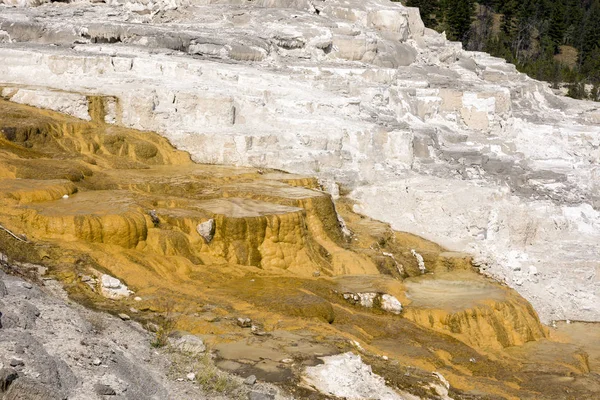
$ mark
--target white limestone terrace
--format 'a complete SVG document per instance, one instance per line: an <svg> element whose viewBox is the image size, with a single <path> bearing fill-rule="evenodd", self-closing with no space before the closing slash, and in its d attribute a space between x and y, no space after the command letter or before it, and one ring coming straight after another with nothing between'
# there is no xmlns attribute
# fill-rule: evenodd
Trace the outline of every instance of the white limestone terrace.
<svg viewBox="0 0 600 400"><path fill-rule="evenodd" d="M103 96L107 113L106 122L162 133L178 148L189 151L196 161L278 168L341 183L357 202L356 210L457 250L473 252L483 271L507 282L531 302L545 322L555 319L600 320L600 113L598 104L557 97L545 85L517 72L513 66L486 54L469 52L423 26L417 10L383 0L218 0L50 3L0 0L24 7L0 6L0 95L13 101L48 108L88 119L88 95Z"/></svg>

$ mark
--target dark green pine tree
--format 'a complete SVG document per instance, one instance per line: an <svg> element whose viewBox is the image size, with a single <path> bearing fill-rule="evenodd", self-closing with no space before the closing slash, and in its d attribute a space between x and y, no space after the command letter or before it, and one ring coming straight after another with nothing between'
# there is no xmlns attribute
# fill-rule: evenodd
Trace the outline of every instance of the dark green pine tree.
<svg viewBox="0 0 600 400"><path fill-rule="evenodd" d="M426 26L445 32L449 40L462 41L466 49L486 51L517 65L518 69L538 79L549 81L556 87L563 83L569 83L569 95L578 98L587 97L596 101L600 100L600 0L405 0L407 5L420 8L422 18ZM563 45L569 45L577 50L578 62L575 66L560 63L570 58L561 58L559 62L555 56ZM501 16L500 30L492 29L492 21ZM594 85L591 93L584 90L586 84ZM476 1L478 6L474 7Z"/></svg>
<svg viewBox="0 0 600 400"><path fill-rule="evenodd" d="M407 0L406 5L410 7L415 7L419 8L420 12L421 18L426 26L432 28L436 27L438 23L437 18L440 12L440 6L438 0Z"/></svg>
<svg viewBox="0 0 600 400"><path fill-rule="evenodd" d="M502 14L502 18L501 29L505 36L510 36L514 33L516 21L515 21L520 2L516 0L501 0L498 2L497 11L498 13Z"/></svg>
<svg viewBox="0 0 600 400"><path fill-rule="evenodd" d="M593 84L600 84L600 44L597 44L587 55L584 63L581 68L581 72L586 76L588 81Z"/></svg>
<svg viewBox="0 0 600 400"><path fill-rule="evenodd" d="M600 47L600 0L594 0L587 11L585 16L583 25L580 52L580 65L585 63L596 47Z"/></svg>
<svg viewBox="0 0 600 400"><path fill-rule="evenodd" d="M561 1L556 1L553 8L552 15L550 21L550 26L548 31L548 35L551 43L553 53L556 54L558 53L560 45L564 44L564 40L566 28L565 13L565 4Z"/></svg>
<svg viewBox="0 0 600 400"><path fill-rule="evenodd" d="M578 37L580 37L583 25L584 13L584 9L582 6L581 0L567 0L565 15L565 23L566 29L564 39L565 44L575 47L578 45Z"/></svg>
<svg viewBox="0 0 600 400"><path fill-rule="evenodd" d="M458 0L450 1L448 0L443 3L446 24L448 28L447 35L450 40L459 41L466 43L468 39L468 34L471 28L471 24L475 13L474 0Z"/></svg>

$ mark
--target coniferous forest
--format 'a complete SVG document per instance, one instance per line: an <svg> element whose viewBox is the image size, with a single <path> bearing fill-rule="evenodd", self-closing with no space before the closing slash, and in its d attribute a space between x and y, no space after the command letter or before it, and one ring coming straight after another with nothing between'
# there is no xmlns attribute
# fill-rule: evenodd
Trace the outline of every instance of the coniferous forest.
<svg viewBox="0 0 600 400"><path fill-rule="evenodd" d="M462 42L466 50L484 51L496 56L501 57L516 65L519 70L537 79L550 82L555 88L566 85L568 89L567 95L576 98L586 98L600 102L600 0L478 0L407 0L402 2L408 6L420 8L422 18L426 26L441 32L445 31L448 39Z"/></svg>

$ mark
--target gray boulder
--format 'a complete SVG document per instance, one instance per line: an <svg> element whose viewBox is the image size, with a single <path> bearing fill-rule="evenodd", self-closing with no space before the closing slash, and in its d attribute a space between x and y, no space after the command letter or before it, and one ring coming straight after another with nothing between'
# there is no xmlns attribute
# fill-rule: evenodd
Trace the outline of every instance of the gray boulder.
<svg viewBox="0 0 600 400"><path fill-rule="evenodd" d="M4 282L5 281L0 281L0 298L2 298L8 295L8 291Z"/></svg>
<svg viewBox="0 0 600 400"><path fill-rule="evenodd" d="M107 385L98 383L94 385L94 391L99 395L105 395L109 396L116 395L116 394L115 390L111 387Z"/></svg>
<svg viewBox="0 0 600 400"><path fill-rule="evenodd" d="M187 353L197 354L204 353L206 349L204 342L199 337L192 335L184 335L179 338L175 339L169 339L172 346L182 352Z"/></svg>
<svg viewBox="0 0 600 400"><path fill-rule="evenodd" d="M14 328L31 329L35 327L35 322L40 313L39 309L32 304L24 300L21 305L16 308L15 312L4 309L4 311L0 313L0 326L3 328Z"/></svg>
<svg viewBox="0 0 600 400"><path fill-rule="evenodd" d="M273 400L276 398L273 394L256 391L251 391L248 395L248 399L251 400Z"/></svg>
<svg viewBox="0 0 600 400"><path fill-rule="evenodd" d="M14 381L18 378L18 374L17 371L11 368L3 368L1 369L0 370L0 393L4 393L9 387L12 383Z"/></svg>
<svg viewBox="0 0 600 400"><path fill-rule="evenodd" d="M23 377L15 380L9 387L7 391L4 395L3 400L62 400L66 398L56 389L44 384L38 382L29 378Z"/></svg>

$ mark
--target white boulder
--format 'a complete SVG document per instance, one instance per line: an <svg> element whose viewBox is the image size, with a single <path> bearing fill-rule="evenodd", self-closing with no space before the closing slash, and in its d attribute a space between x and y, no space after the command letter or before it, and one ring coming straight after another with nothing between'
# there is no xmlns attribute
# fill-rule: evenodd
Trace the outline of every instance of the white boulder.
<svg viewBox="0 0 600 400"><path fill-rule="evenodd" d="M391 295L387 294L383 294L382 296L381 294L381 308L384 310L394 314L401 314L402 310L402 305L399 300L395 297Z"/></svg>
<svg viewBox="0 0 600 400"><path fill-rule="evenodd" d="M214 234L215 227L215 223L214 219L208 219L210 220L198 224L196 229L199 235L203 237L206 243L210 243L212 241Z"/></svg>
<svg viewBox="0 0 600 400"><path fill-rule="evenodd" d="M128 297L134 293L124 284L118 279L106 274L102 274L100 282L100 291L102 295L108 298L113 299L118 299Z"/></svg>
<svg viewBox="0 0 600 400"><path fill-rule="evenodd" d="M387 386L383 378L373 372L370 366L363 363L361 357L350 352L321 358L323 364L312 367L307 367L304 372L303 379L304 383L316 389L323 394L330 395L349 400L404 400L399 394Z"/></svg>

